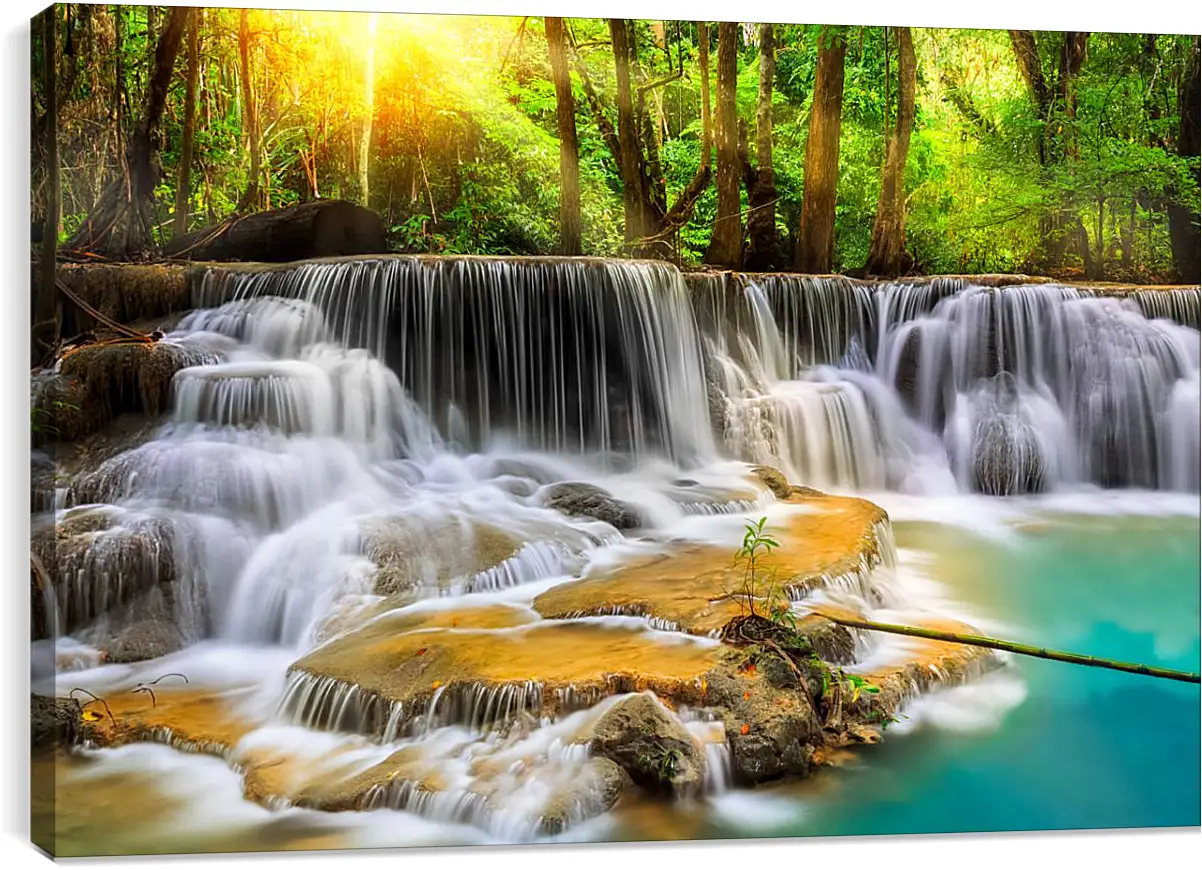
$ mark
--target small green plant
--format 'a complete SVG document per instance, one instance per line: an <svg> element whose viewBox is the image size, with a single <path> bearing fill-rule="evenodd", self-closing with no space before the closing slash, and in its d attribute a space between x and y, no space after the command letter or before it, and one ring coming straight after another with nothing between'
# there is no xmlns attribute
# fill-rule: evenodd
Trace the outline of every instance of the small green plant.
<svg viewBox="0 0 1202 870"><path fill-rule="evenodd" d="M738 594L741 612L746 607L746 615L767 617L775 621L782 618L788 610L787 600L782 610L777 601L776 575L774 569L767 577L763 576L760 564L760 559L781 545L765 528L767 517L761 517L757 522L746 522L743 541L734 558L735 567L742 564L744 569L742 585ZM756 608L756 601L760 598L768 599L767 614L758 614Z"/></svg>
<svg viewBox="0 0 1202 870"><path fill-rule="evenodd" d="M58 428L51 423L57 413L70 410L78 410L78 406L65 400L55 399L50 403L50 407L31 406L30 413L31 432L38 434L47 434L56 436L60 434Z"/></svg>
<svg viewBox="0 0 1202 870"><path fill-rule="evenodd" d="M798 631L798 621L788 598L777 582L775 570L765 572L762 562L764 556L779 548L780 544L766 529L766 517L746 524L742 543L734 558L734 564L743 566L742 586L730 596L740 600L740 617L732 621L724 636L746 648L745 668L754 665L768 655L776 656L786 663L798 679L811 687L816 705L824 711L825 725L838 728L845 705L855 704L866 696L879 696L881 689L862 676L846 673L842 668L828 664L814 650L809 640ZM870 721L879 722L883 730L897 718L874 704L866 713Z"/></svg>

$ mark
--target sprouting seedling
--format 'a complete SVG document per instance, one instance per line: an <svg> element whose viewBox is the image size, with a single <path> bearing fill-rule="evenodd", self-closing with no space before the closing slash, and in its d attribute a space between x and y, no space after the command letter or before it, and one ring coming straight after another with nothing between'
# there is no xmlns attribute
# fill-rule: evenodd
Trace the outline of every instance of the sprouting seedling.
<svg viewBox="0 0 1202 870"><path fill-rule="evenodd" d="M74 700L78 703L78 699L74 698L75 692L81 692L89 696L91 700L79 706L81 711L88 706L93 703L99 702L104 706L105 710L113 724L116 725L116 720L110 708L105 699L96 695L90 691L81 687L74 687L68 693L68 697Z"/></svg>
<svg viewBox="0 0 1202 870"><path fill-rule="evenodd" d="M759 559L781 545L769 532L765 531L766 517L761 517L758 521L745 523L745 532L741 547L735 554L734 563L737 567L741 562L744 566L742 598L747 601L751 616L756 616L755 599L759 592L760 570ZM769 590L773 587L773 583L769 581Z"/></svg>
<svg viewBox="0 0 1202 870"><path fill-rule="evenodd" d="M151 687L158 684L160 681L169 677L180 677L185 683L189 682L185 675L178 673L168 673L161 676L152 681L138 684L135 688L130 691L133 693L147 693L150 697L152 701L152 707L157 707L157 699L155 693Z"/></svg>

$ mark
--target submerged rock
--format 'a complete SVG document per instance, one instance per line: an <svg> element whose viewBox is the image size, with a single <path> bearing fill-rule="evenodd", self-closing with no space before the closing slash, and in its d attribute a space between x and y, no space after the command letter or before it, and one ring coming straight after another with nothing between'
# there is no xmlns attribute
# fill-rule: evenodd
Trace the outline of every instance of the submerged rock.
<svg viewBox="0 0 1202 870"><path fill-rule="evenodd" d="M374 585L374 594L386 596L402 595L423 589L444 589L455 580L466 580L497 566L516 555L523 543L513 535L490 525L474 524L465 528L452 525L438 529L403 516L398 516L366 522L362 534L362 550L377 566Z"/></svg>
<svg viewBox="0 0 1202 870"><path fill-rule="evenodd" d="M610 811L622 796L632 785L631 777L620 765L606 757L596 757L589 759L580 775L564 788L556 792L545 806L540 821L541 834L552 836L559 834L575 824Z"/></svg>
<svg viewBox="0 0 1202 870"><path fill-rule="evenodd" d="M684 726L651 694L643 693L620 702L605 713L596 725L590 747L594 755L609 759L621 767L638 786L650 791L685 796L695 793L702 786L704 765L698 746Z"/></svg>
<svg viewBox="0 0 1202 870"><path fill-rule="evenodd" d="M619 500L600 487L592 484L580 482L565 482L551 485L543 494L545 505L569 516L586 517L603 521L620 530L636 529L644 523L637 508L632 504Z"/></svg>

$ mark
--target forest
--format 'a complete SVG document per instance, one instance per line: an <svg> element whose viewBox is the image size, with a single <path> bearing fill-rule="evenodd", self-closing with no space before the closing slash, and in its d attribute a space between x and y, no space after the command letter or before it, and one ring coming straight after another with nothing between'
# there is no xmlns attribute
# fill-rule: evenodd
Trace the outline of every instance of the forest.
<svg viewBox="0 0 1202 870"><path fill-rule="evenodd" d="M1199 37L1152 34L965 30L713 22L449 16L110 5L58 4L33 21L31 51L31 231L43 258L142 259L157 257L171 240L244 214L318 200L348 200L381 215L391 250L420 253L652 257L694 267L885 276L909 274L1019 272L1075 279L1162 283L1199 281Z"/></svg>

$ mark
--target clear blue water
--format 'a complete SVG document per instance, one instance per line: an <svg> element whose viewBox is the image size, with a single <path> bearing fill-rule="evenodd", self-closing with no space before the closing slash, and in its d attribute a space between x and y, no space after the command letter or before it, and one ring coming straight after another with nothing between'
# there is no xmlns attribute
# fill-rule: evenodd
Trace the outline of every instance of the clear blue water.
<svg viewBox="0 0 1202 870"><path fill-rule="evenodd" d="M763 821L750 833L734 814L705 833L711 836L857 835L1199 825L1200 720L1199 686L1015 656L1008 663L1026 685L1026 698L986 728L968 732L940 727L937 716L862 752L856 766L823 773L804 788L763 793L762 813L749 804L738 815L745 821L759 815ZM1195 517L1060 517L1002 542L986 542L962 530L896 523L899 545L935 554L941 581L962 580L950 590L1009 627L1014 638L1050 647L1198 672L1199 668L1199 520Z"/></svg>

